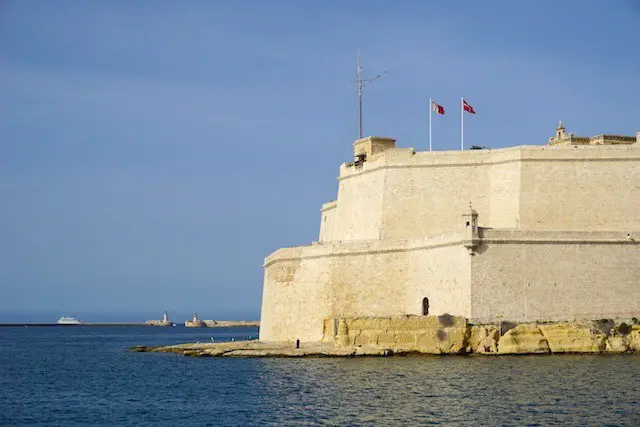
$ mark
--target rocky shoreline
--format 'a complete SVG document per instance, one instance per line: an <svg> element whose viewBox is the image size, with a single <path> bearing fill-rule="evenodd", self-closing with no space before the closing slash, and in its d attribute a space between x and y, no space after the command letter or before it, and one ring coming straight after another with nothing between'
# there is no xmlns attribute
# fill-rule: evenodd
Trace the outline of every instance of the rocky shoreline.
<svg viewBox="0 0 640 427"><path fill-rule="evenodd" d="M395 319L360 318L350 320L351 331L345 332L347 321L332 341L314 342L303 342L298 349L295 343L285 342L240 341L217 343L191 343L157 347L137 346L130 348L136 352L153 352L174 353L195 357L334 357L383 356L421 354L444 355L515 355L538 354L612 354L629 353L640 354L640 324L608 320L577 322L486 325L466 324L466 319L440 316L432 329L408 331L402 330L379 329L381 324L387 325ZM403 318L400 323L405 326L410 325L411 318Z"/></svg>

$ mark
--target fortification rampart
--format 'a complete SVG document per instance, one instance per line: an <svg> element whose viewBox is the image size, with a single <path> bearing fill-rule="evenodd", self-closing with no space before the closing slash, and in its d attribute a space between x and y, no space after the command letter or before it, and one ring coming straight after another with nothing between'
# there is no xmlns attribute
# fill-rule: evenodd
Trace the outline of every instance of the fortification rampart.
<svg viewBox="0 0 640 427"><path fill-rule="evenodd" d="M633 138L603 139L605 145L583 145L523 146L503 149L416 153L412 148L396 148L393 138L365 138L354 143L355 161L341 165L337 200L323 204L319 241L309 246L280 249L266 258L260 339L270 341L321 341L325 320L332 318L454 314L478 322L495 322L498 318L517 322L552 321L640 316L640 179L640 135L635 143L629 143Z"/></svg>
<svg viewBox="0 0 640 427"><path fill-rule="evenodd" d="M457 214L471 201L480 215L480 226L494 228L583 229L640 228L640 187L628 183L640 181L640 146L627 145L623 146L516 147L497 150L476 150L465 152L441 152L413 153L412 149L389 149L379 153L359 167L342 164L339 180L338 199L322 212L320 241L413 238L446 232L456 227Z"/></svg>
<svg viewBox="0 0 640 427"><path fill-rule="evenodd" d="M629 317L640 312L640 229L629 231L587 231L557 230L481 229L471 253L465 245L467 241L463 233L411 240L383 240L336 242L293 248L280 249L265 259L265 301L262 314L261 339L277 341L296 340L314 341L322 339L323 319L334 317L420 315L424 313L426 297L428 314L452 313L464 316L475 322L493 322L499 317L515 321L587 319L597 317Z"/></svg>

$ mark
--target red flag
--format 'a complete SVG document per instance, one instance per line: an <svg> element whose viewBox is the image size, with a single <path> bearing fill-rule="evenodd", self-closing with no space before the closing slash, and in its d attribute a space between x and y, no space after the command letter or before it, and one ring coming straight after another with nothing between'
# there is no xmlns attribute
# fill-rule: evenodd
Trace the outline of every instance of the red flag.
<svg viewBox="0 0 640 427"><path fill-rule="evenodd" d="M445 115L445 111L444 107L432 101L431 106L432 107L432 111L437 113L441 115Z"/></svg>
<svg viewBox="0 0 640 427"><path fill-rule="evenodd" d="M470 104L468 104L466 100L463 100L463 107L464 111L466 111L472 114L476 114L475 110L473 108Z"/></svg>

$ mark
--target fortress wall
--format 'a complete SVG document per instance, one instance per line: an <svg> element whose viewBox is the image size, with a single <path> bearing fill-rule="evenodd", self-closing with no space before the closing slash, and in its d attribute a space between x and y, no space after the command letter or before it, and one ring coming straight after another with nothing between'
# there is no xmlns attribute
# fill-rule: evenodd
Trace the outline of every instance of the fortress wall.
<svg viewBox="0 0 640 427"><path fill-rule="evenodd" d="M382 239L406 239L434 235L457 229L461 221L460 214L471 201L480 215L480 221L489 219L489 188L488 167L472 165L456 167L436 167L394 168L388 169L384 195L384 207L382 221Z"/></svg>
<svg viewBox="0 0 640 427"><path fill-rule="evenodd" d="M335 214L337 206L337 202L335 201L323 204L321 211L321 222L318 242L327 242L332 240L335 221Z"/></svg>
<svg viewBox="0 0 640 427"><path fill-rule="evenodd" d="M266 341L312 341L321 340L323 335L323 319L330 317L394 316L409 314L422 314L422 299L427 296L430 301L430 314L448 313L470 315L469 256L461 245L460 236L455 235L436 239L424 239L410 242L402 241L374 241L319 244L304 247L281 249L265 259L265 281L263 297L260 339Z"/></svg>
<svg viewBox="0 0 640 427"><path fill-rule="evenodd" d="M328 258L303 259L299 257L303 251L299 250L296 258L285 258L266 267L263 291L260 330L260 340L267 341L294 341L298 339L305 341L318 341L322 338L323 322L330 314L330 269L327 265Z"/></svg>
<svg viewBox="0 0 640 427"><path fill-rule="evenodd" d="M623 317L638 317L640 310L640 247L639 241L629 241L624 232L581 232L498 230L484 230L484 240L471 261L471 322L495 322L498 315L503 315L505 320L517 321L593 319ZM634 233L640 236L640 229Z"/></svg>
<svg viewBox="0 0 640 427"><path fill-rule="evenodd" d="M409 273L404 292L404 314L422 315L422 302L425 297L429 299L429 315L440 315L445 313L468 317L471 315L470 286L470 272L471 258L464 247L458 243L451 246L438 247L422 251L408 253L408 263Z"/></svg>
<svg viewBox="0 0 640 427"><path fill-rule="evenodd" d="M355 176L350 179L339 182L337 205L334 216L334 222L332 240L361 240L378 239L380 235L380 224L382 216L384 184L386 173L385 169L382 169ZM365 163L363 170L369 166Z"/></svg>
<svg viewBox="0 0 640 427"><path fill-rule="evenodd" d="M450 231L458 226L459 214L472 202L473 207L479 214L480 226L503 227L514 227L518 225L520 198L520 148L511 149L432 152L414 152L409 149L390 149L381 153L365 163L362 169L341 167L340 184L346 186L353 179L363 180L375 172L385 171L380 237L384 239L403 239L436 235ZM340 231L335 231L333 240L344 240ZM348 193L344 191L339 198L339 205L345 201ZM377 215L378 211L364 210L365 215ZM341 221L351 221L343 216ZM356 229L362 225L355 224Z"/></svg>
<svg viewBox="0 0 640 427"><path fill-rule="evenodd" d="M636 229L640 227L640 150L629 147L607 146L569 148L541 150L534 156L531 152L531 160L522 162L522 182L520 206L520 226L524 228L571 229Z"/></svg>
<svg viewBox="0 0 640 427"><path fill-rule="evenodd" d="M333 240L350 240L380 238L395 239L422 237L447 232L456 226L460 212L471 201L479 216L479 224L484 227L505 228L519 227L530 228L586 229L637 228L640 223L640 185L640 150L634 146L561 146L555 147L524 146L493 150L480 150L414 153L408 149L389 149L373 157L360 168L342 166L338 204Z"/></svg>
<svg viewBox="0 0 640 427"><path fill-rule="evenodd" d="M480 216L482 212L478 210L479 216L478 221L481 226L486 222L489 226L499 228L514 228L519 227L520 217L521 179L522 162L510 162L493 164L488 170L490 186L489 187L489 217L486 221Z"/></svg>

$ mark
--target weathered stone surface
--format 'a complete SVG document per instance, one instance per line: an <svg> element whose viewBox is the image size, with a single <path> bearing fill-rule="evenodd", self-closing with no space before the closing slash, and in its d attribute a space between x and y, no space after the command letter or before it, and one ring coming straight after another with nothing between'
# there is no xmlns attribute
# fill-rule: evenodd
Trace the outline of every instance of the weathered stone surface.
<svg viewBox="0 0 640 427"><path fill-rule="evenodd" d="M538 326L547 342L552 353L597 353L605 350L607 341L607 336L601 332L599 328L594 324L589 322L583 323L568 323L542 324Z"/></svg>
<svg viewBox="0 0 640 427"><path fill-rule="evenodd" d="M637 352L640 353L640 325L633 325L628 337L629 349L629 351Z"/></svg>
<svg viewBox="0 0 640 427"><path fill-rule="evenodd" d="M355 346L377 345L398 352L416 352L432 354L453 354L464 353L468 337L469 331L465 317L444 315L442 316L407 316L371 318L373 317L340 319L337 345L342 347Z"/></svg>
<svg viewBox="0 0 640 427"><path fill-rule="evenodd" d="M382 348L378 346L363 346L357 348L354 355L357 356L389 356L393 355L393 351L387 348Z"/></svg>
<svg viewBox="0 0 640 427"><path fill-rule="evenodd" d="M500 337L499 333L498 326L494 325L475 325L471 327L469 342L467 346L467 352L477 354L494 354L498 352L498 341Z"/></svg>
<svg viewBox="0 0 640 427"><path fill-rule="evenodd" d="M623 353L629 351L629 344L627 336L615 335L607 338L605 351L612 353Z"/></svg>
<svg viewBox="0 0 640 427"><path fill-rule="evenodd" d="M538 325L534 324L523 324L515 327L506 332L498 341L498 354L529 354L550 353L549 346Z"/></svg>

